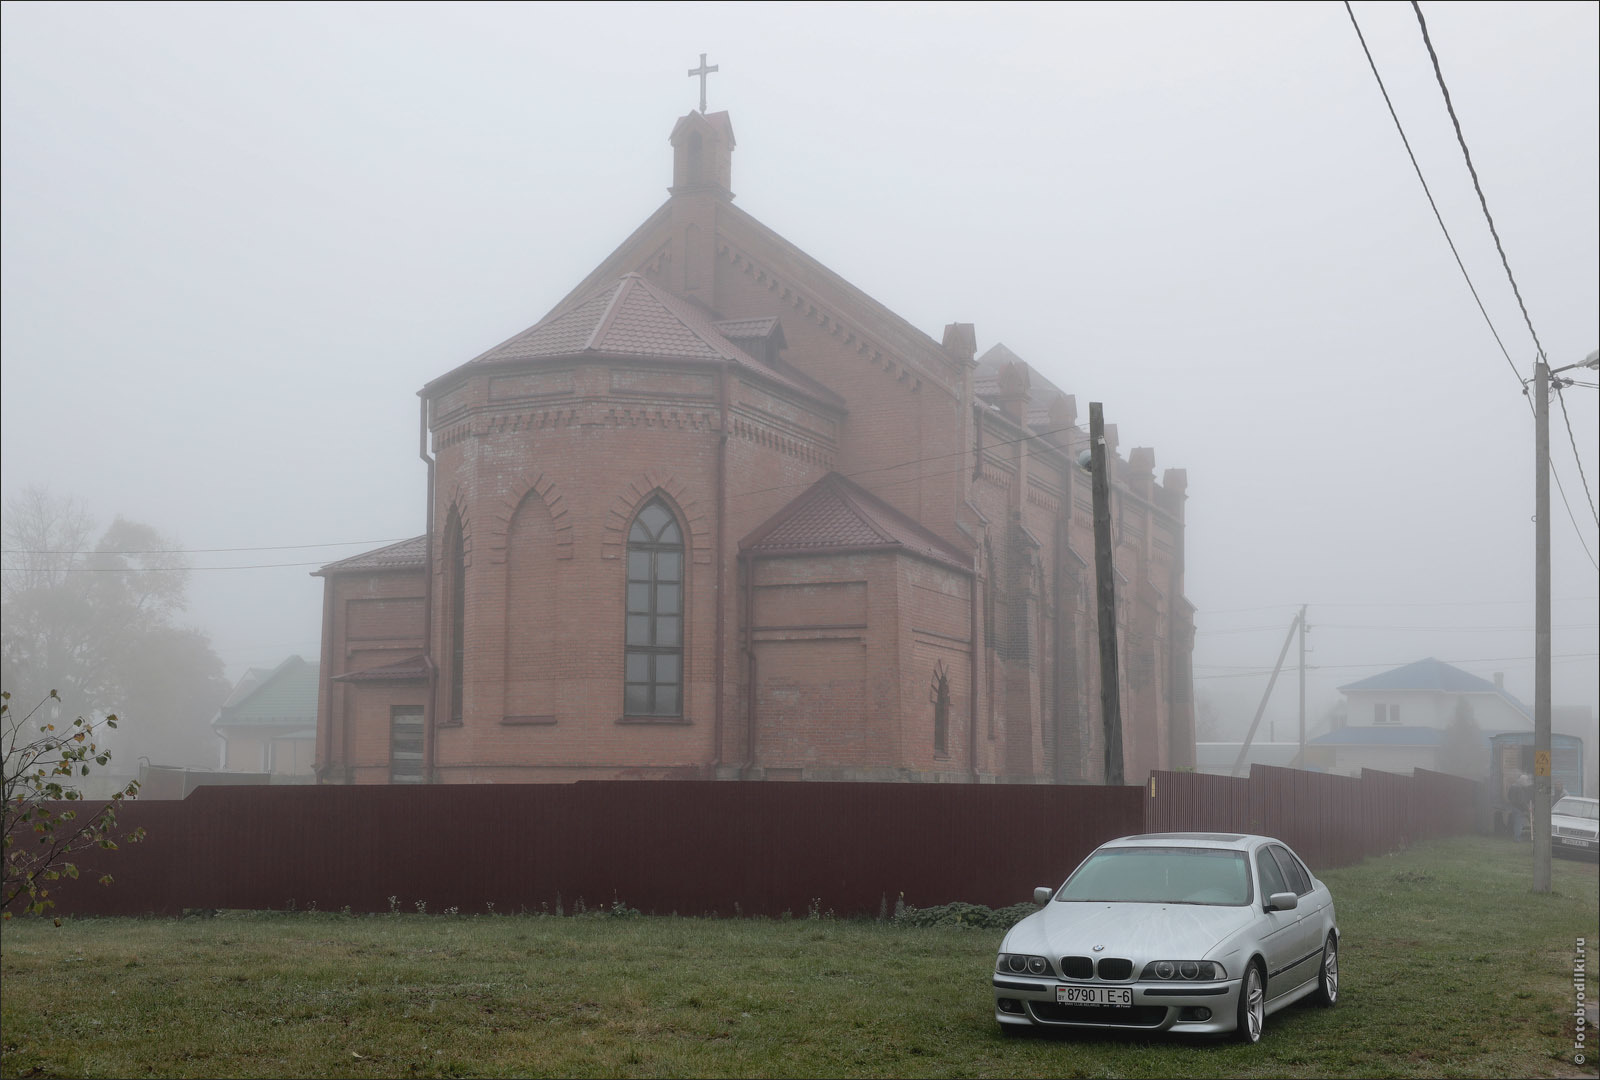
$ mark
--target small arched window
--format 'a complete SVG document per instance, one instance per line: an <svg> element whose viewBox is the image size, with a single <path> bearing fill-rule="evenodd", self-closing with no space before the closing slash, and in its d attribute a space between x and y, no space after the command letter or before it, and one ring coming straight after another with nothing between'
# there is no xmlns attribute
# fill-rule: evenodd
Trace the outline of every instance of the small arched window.
<svg viewBox="0 0 1600 1080"><path fill-rule="evenodd" d="M661 500L652 500L638 513L630 529L628 543L625 648L625 715L643 717L677 717L682 715L682 670L684 554L681 529L672 514Z"/></svg>

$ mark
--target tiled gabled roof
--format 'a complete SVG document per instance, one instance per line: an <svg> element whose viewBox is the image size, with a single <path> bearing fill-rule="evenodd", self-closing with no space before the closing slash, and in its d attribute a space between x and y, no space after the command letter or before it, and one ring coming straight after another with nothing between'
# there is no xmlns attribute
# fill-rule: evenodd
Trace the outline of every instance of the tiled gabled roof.
<svg viewBox="0 0 1600 1080"><path fill-rule="evenodd" d="M309 663L298 656L291 656L243 692L234 694L220 710L213 724L219 727L248 726L253 725L316 724L319 665Z"/></svg>
<svg viewBox="0 0 1600 1080"><path fill-rule="evenodd" d="M638 273L629 273L602 287L570 307L560 308L533 326L472 360L464 367L560 357L605 356L663 360L725 361L778 383L813 400L839 408L844 399L813 379L756 361L695 306L652 284ZM771 332L753 333L764 320L738 320L728 325L742 334L759 337Z"/></svg>
<svg viewBox="0 0 1600 1080"><path fill-rule="evenodd" d="M426 563L426 534L327 564L313 572L311 576L322 576L332 573L413 568L423 568Z"/></svg>
<svg viewBox="0 0 1600 1080"><path fill-rule="evenodd" d="M967 572L972 571L972 557L839 473L828 473L740 542L740 549L759 556L826 554L896 549Z"/></svg>
<svg viewBox="0 0 1600 1080"><path fill-rule="evenodd" d="M651 284L637 273L629 273L601 289L571 309L551 316L476 358L472 363L544 358L588 353L715 360L751 360L690 306Z"/></svg>
<svg viewBox="0 0 1600 1080"><path fill-rule="evenodd" d="M1531 718L1532 712L1525 704L1496 684L1449 664L1430 657L1337 688L1340 692L1361 691L1431 691L1455 693L1486 693L1498 695L1524 716Z"/></svg>

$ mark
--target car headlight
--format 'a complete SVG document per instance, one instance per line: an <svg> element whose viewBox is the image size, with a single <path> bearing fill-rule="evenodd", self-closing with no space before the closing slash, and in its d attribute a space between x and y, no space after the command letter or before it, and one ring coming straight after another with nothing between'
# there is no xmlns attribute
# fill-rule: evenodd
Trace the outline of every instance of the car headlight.
<svg viewBox="0 0 1600 1080"><path fill-rule="evenodd" d="M1027 954L1012 954L1000 953L997 960L996 971L1014 974L1025 974L1044 977L1052 972L1048 959L1042 956Z"/></svg>
<svg viewBox="0 0 1600 1080"><path fill-rule="evenodd" d="M1179 980L1205 980L1226 979L1225 969L1218 963L1209 961L1177 960L1150 961L1143 970L1141 979L1166 981Z"/></svg>

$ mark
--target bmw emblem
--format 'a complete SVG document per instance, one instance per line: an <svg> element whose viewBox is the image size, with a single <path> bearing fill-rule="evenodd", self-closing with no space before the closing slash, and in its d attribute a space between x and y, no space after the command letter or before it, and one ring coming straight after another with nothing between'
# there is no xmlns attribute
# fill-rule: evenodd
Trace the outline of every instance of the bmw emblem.
<svg viewBox="0 0 1600 1080"><path fill-rule="evenodd" d="M1105 947L1104 945L1096 945L1092 947L1092 951L1097 953L1103 951Z"/></svg>

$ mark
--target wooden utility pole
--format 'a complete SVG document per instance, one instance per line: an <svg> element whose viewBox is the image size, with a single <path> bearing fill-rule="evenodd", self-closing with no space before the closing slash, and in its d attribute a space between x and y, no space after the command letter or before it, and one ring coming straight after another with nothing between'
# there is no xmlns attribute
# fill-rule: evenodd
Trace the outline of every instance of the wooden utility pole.
<svg viewBox="0 0 1600 1080"><path fill-rule="evenodd" d="M1534 365L1534 385L1536 452L1536 569L1534 746L1535 750L1532 839L1534 862L1534 893L1547 893L1551 891L1551 614L1551 598L1548 399L1549 393L1549 369L1542 357Z"/></svg>
<svg viewBox="0 0 1600 1080"><path fill-rule="evenodd" d="M1534 367L1533 387L1535 420L1536 570L1534 747L1535 751L1532 838L1534 861L1534 893L1551 892L1551 665L1552 655L1549 473L1550 474L1548 401L1552 374L1557 377L1557 388L1570 383L1559 378L1560 373L1578 367L1600 371L1600 348L1590 353L1584 361L1551 370L1542 352Z"/></svg>
<svg viewBox="0 0 1600 1080"><path fill-rule="evenodd" d="M1109 469L1101 402L1090 402L1090 453L1097 588L1097 620L1099 640L1102 714L1104 729L1105 784L1123 785L1124 773L1116 633L1116 612L1111 530Z"/></svg>
<svg viewBox="0 0 1600 1080"><path fill-rule="evenodd" d="M1305 768L1304 755L1306 744L1306 718L1305 701L1306 683L1305 642L1307 605L1302 604L1300 609L1299 618L1299 744L1295 767Z"/></svg>
<svg viewBox="0 0 1600 1080"><path fill-rule="evenodd" d="M1237 777L1243 766L1287 654L1296 632L1301 626L1304 608L1294 617L1289 628L1262 698L1230 774Z"/></svg>

